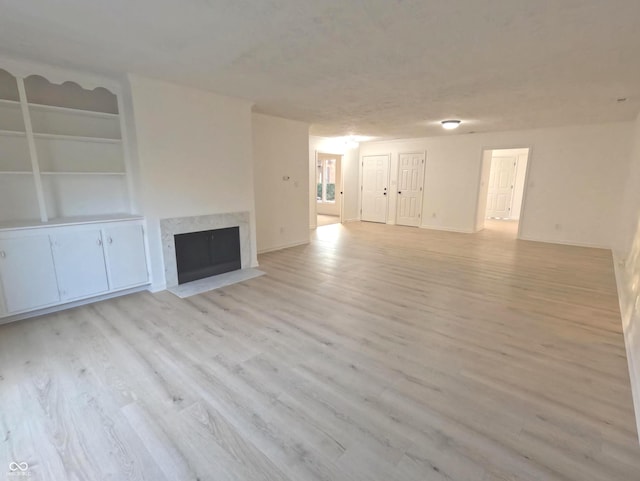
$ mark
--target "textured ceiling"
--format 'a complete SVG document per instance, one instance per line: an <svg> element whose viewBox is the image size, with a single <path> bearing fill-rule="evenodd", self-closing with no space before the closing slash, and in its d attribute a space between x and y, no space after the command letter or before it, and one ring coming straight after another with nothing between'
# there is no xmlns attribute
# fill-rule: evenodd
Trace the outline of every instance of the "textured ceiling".
<svg viewBox="0 0 640 481"><path fill-rule="evenodd" d="M457 132L505 130L632 119L640 109L640 2L636 0L235 0L60 0L54 1L0 0L0 48L5 54L102 73L115 74L133 72L255 101L255 111L309 122L315 135L355 134L394 137L438 135L445 133L436 123L443 118L462 118L465 122ZM615 102L618 97L629 97L625 103Z"/></svg>

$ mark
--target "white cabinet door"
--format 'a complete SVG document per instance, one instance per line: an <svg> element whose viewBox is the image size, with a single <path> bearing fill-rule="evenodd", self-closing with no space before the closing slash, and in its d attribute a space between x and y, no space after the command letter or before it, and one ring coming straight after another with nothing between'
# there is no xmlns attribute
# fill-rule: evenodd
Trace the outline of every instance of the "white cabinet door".
<svg viewBox="0 0 640 481"><path fill-rule="evenodd" d="M65 301L79 299L103 293L109 290L103 249L101 232L99 229L60 233L52 234L53 254L61 297Z"/></svg>
<svg viewBox="0 0 640 481"><path fill-rule="evenodd" d="M0 277L4 294L6 309L9 314L22 311L39 308L58 303L60 299L57 284L49 237L45 236L0 239Z"/></svg>
<svg viewBox="0 0 640 481"><path fill-rule="evenodd" d="M104 229L105 250L111 290L122 289L148 283L148 275L143 231L141 225L122 225Z"/></svg>

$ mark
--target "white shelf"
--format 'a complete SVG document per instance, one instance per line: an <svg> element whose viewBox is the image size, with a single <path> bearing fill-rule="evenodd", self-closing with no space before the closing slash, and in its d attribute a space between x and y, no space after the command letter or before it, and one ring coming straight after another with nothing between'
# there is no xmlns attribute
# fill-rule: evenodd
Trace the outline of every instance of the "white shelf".
<svg viewBox="0 0 640 481"><path fill-rule="evenodd" d="M88 110L66 107L57 106L41 104L33 103L28 103L29 109L40 110L46 110L51 111L64 112L73 114L84 115L95 117L112 118L118 118L118 114Z"/></svg>
<svg viewBox="0 0 640 481"><path fill-rule="evenodd" d="M95 117L112 118L118 118L119 114L115 113L102 112L89 110L66 107L34 103L28 102L27 104L30 109L37 110L43 110L63 112L74 114L91 116ZM0 99L0 104L20 106L20 101L5 99Z"/></svg>
<svg viewBox="0 0 640 481"><path fill-rule="evenodd" d="M23 131L2 130L1 130L0 131L0 135L5 136L26 136L26 133Z"/></svg>
<svg viewBox="0 0 640 481"><path fill-rule="evenodd" d="M59 134L38 133L34 133L34 138L39 139L55 139L77 141L103 143L120 143L121 139L110 138L94 137L79 136ZM26 132L7 130L0 130L0 136L26 136Z"/></svg>
<svg viewBox="0 0 640 481"><path fill-rule="evenodd" d="M106 143L120 143L122 139L118 139L95 137L91 137L70 135L58 134L36 133L34 131L34 138L39 139L55 139L77 141L87 142Z"/></svg>
<svg viewBox="0 0 640 481"><path fill-rule="evenodd" d="M127 174L124 172L102 172L80 171L62 171L58 172L50 171L42 171L40 175L81 175L104 176L124 176ZM0 175L33 175L33 171L4 171L0 170Z"/></svg>
<svg viewBox="0 0 640 481"><path fill-rule="evenodd" d="M61 226L82 224L95 223L114 222L130 220L143 220L143 217L124 213L118 214L95 216L63 217L53 218L46 222L35 220L13 221L0 222L0 230L6 230L29 229L45 227Z"/></svg>
<svg viewBox="0 0 640 481"><path fill-rule="evenodd" d="M124 172L96 172L80 171L76 172L72 171L61 171L57 172L51 171L45 171L40 173L43 175L85 175L108 176L123 176L127 174Z"/></svg>

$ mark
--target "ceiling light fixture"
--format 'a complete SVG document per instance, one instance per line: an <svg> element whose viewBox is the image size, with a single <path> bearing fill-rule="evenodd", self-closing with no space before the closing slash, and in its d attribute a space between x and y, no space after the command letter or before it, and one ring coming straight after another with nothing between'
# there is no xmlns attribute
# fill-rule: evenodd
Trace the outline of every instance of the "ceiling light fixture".
<svg viewBox="0 0 640 481"><path fill-rule="evenodd" d="M351 136L345 140L345 143L346 147L350 149L354 149L359 147L359 142L354 138L356 137Z"/></svg>
<svg viewBox="0 0 640 481"><path fill-rule="evenodd" d="M458 120L443 120L441 123L442 127L447 130L452 130L458 128L462 121Z"/></svg>

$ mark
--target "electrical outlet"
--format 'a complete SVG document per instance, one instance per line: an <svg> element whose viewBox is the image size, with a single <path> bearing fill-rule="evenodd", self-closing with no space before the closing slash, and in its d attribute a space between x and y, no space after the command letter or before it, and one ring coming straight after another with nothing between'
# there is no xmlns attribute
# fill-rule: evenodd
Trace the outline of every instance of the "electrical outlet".
<svg viewBox="0 0 640 481"><path fill-rule="evenodd" d="M433 212L432 214L432 218L436 218L437 216L436 212Z"/></svg>
<svg viewBox="0 0 640 481"><path fill-rule="evenodd" d="M557 223L555 225L555 230L561 230L562 228L561 224Z"/></svg>

